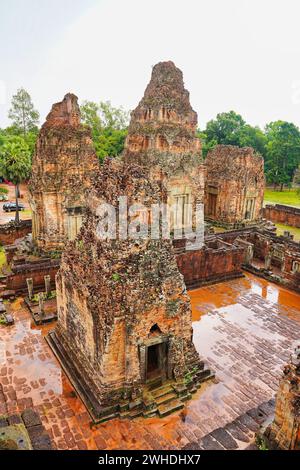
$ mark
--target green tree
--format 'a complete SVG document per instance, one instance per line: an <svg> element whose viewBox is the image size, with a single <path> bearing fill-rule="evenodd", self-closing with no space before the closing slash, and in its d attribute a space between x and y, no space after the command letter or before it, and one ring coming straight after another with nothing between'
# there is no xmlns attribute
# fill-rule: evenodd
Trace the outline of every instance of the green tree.
<svg viewBox="0 0 300 470"><path fill-rule="evenodd" d="M24 139L18 135L7 140L0 148L0 174L6 179L10 181L15 185L16 207L15 222L18 224L20 220L19 215L18 196L19 198L19 184L24 181L29 177L31 168L31 157L30 150Z"/></svg>
<svg viewBox="0 0 300 470"><path fill-rule="evenodd" d="M215 147L218 143L216 139L214 139L208 140L208 138L205 131L197 130L196 134L199 139L201 140L202 148L202 153L204 158L206 158L207 153Z"/></svg>
<svg viewBox="0 0 300 470"><path fill-rule="evenodd" d="M279 120L271 123L266 126L265 132L267 140L265 165L267 181L275 186L280 186L281 191L284 185L289 184L292 180L294 173L300 162L300 133L298 127L291 123Z"/></svg>
<svg viewBox="0 0 300 470"><path fill-rule="evenodd" d="M129 112L125 111L123 107L117 108L113 107L109 100L104 102L100 102L99 107L99 111L101 120L105 128L109 129L122 130L127 129L129 122Z"/></svg>
<svg viewBox="0 0 300 470"><path fill-rule="evenodd" d="M254 127L246 123L242 116L232 111L229 112L219 113L215 119L208 122L205 130L199 133L199 135L202 140L204 157L207 153L207 152L218 144L231 145L235 145L241 147L251 146L259 153L264 156L265 154L267 141L263 131L258 127Z"/></svg>
<svg viewBox="0 0 300 470"><path fill-rule="evenodd" d="M83 123L91 127L93 140L97 154L101 162L107 156L116 156L120 154L124 148L124 144L127 133L127 128L129 120L129 113L122 108L114 108L109 101L99 103L99 104L89 101L84 101L81 107L81 115Z"/></svg>
<svg viewBox="0 0 300 470"><path fill-rule="evenodd" d="M9 119L11 119L16 130L23 134L23 136L26 136L27 132L36 129L39 121L39 114L37 110L35 110L31 98L29 94L24 88L20 88L15 95L13 95L11 103L11 107L8 114Z"/></svg>
<svg viewBox="0 0 300 470"><path fill-rule="evenodd" d="M264 157L266 153L267 138L262 130L257 126L254 127L246 123L239 131L239 147L252 147L259 153Z"/></svg>
<svg viewBox="0 0 300 470"><path fill-rule="evenodd" d="M93 134L97 135L98 134L103 130L103 124L101 118L99 114L99 105L96 103L89 101L84 101L82 105L80 106L81 118L82 122L91 128Z"/></svg>
<svg viewBox="0 0 300 470"><path fill-rule="evenodd" d="M207 137L208 142L215 140L218 144L239 145L240 142L239 139L241 128L246 124L242 116L232 111L229 112L219 113L215 119L208 122L206 128L205 133Z"/></svg>

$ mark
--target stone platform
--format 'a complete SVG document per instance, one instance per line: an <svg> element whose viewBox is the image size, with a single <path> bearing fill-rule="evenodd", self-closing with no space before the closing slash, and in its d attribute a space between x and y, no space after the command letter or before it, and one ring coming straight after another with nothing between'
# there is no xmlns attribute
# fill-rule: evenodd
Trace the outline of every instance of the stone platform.
<svg viewBox="0 0 300 470"><path fill-rule="evenodd" d="M245 422L254 427L253 422L245 416L273 398L278 390L278 384L282 371L294 349L294 343L298 343L300 332L300 295L247 273L246 277L192 291L190 295L192 300L194 337L195 344L199 353L216 373L216 379L204 383L183 408L160 419L157 414L151 418L138 417L134 419L118 418L91 427L91 419L85 407L44 339L52 327L51 323L35 327L22 299L17 299L8 306L15 319L15 324L8 328L0 324L0 382L3 387L3 394L0 393L0 416L21 413L28 408L36 409L55 449L126 450L138 449L149 450L176 450L191 445L198 449L202 447L218 449L226 436L220 429L229 433L234 439L239 449L249 448L254 442L254 433Z"/></svg>
<svg viewBox="0 0 300 470"><path fill-rule="evenodd" d="M92 386L89 386L88 377L84 377L74 366L75 362L75 358L71 358L57 337L54 330L45 337L48 344L59 361L63 369L86 408L94 424L98 424L102 422L117 418L124 418L133 419L141 416L147 418L156 416L163 417L168 415L183 408L186 401L192 398L192 394L200 388L202 383L214 378L214 373L205 367L204 362L197 363L186 375L184 379L180 382L173 380L165 382L159 377L149 382L144 386L143 395L135 400L125 400L107 407L101 405L92 391Z"/></svg>
<svg viewBox="0 0 300 470"><path fill-rule="evenodd" d="M31 301L27 296L24 301L36 325L40 325L45 323L49 323L57 320L57 312L56 299L44 299L44 310L42 314L38 302Z"/></svg>

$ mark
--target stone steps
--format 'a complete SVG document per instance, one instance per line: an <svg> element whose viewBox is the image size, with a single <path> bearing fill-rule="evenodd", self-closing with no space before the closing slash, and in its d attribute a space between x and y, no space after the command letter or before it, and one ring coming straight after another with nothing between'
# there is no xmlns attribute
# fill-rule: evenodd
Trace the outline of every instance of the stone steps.
<svg viewBox="0 0 300 470"><path fill-rule="evenodd" d="M168 384L151 391L152 396L156 399L173 392L174 390L172 386Z"/></svg>
<svg viewBox="0 0 300 470"><path fill-rule="evenodd" d="M153 379L149 381L147 381L147 386L149 390L153 390L158 388L162 386L163 382L162 377L158 377L158 378Z"/></svg>
<svg viewBox="0 0 300 470"><path fill-rule="evenodd" d="M158 407L158 412L160 417L164 417L169 415L170 414L183 408L184 407L184 403L178 399L175 399L170 402L166 404L163 404Z"/></svg>
<svg viewBox="0 0 300 470"><path fill-rule="evenodd" d="M200 384L214 378L215 376L215 374L209 369L205 369L199 373L196 374L197 382Z"/></svg>
<svg viewBox="0 0 300 470"><path fill-rule="evenodd" d="M155 399L156 404L159 406L163 404L166 404L170 402L175 399L177 399L177 394L174 392L170 392L172 393L165 394Z"/></svg>
<svg viewBox="0 0 300 470"><path fill-rule="evenodd" d="M127 416L128 418L133 419L139 417L143 415L143 411L142 407L134 409L133 410L129 412Z"/></svg>

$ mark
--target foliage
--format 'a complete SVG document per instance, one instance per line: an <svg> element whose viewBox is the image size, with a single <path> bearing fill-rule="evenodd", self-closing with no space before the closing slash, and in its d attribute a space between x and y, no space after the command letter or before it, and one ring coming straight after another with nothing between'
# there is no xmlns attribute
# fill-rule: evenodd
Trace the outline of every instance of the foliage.
<svg viewBox="0 0 300 470"><path fill-rule="evenodd" d="M14 136L7 140L0 148L0 174L6 179L17 185L24 181L29 177L31 166L30 150L28 146L23 138L18 136Z"/></svg>
<svg viewBox="0 0 300 470"><path fill-rule="evenodd" d="M3 266L5 266L7 262L6 258L6 254L3 246L0 246L0 271L1 271Z"/></svg>
<svg viewBox="0 0 300 470"><path fill-rule="evenodd" d="M35 110L31 98L29 94L24 88L20 88L15 95L13 95L11 103L11 107L8 114L9 119L13 120L13 125L17 131L22 132L24 136L30 131L36 130L39 120L39 114L37 110Z"/></svg>
<svg viewBox="0 0 300 470"><path fill-rule="evenodd" d="M93 140L97 154L101 162L107 156L116 156L120 154L124 148L124 144L127 133L127 128L129 120L129 113L122 108L114 108L109 101L99 103L99 104L89 101L84 101L81 107L81 114L83 123L91 127Z"/></svg>
<svg viewBox="0 0 300 470"><path fill-rule="evenodd" d="M264 438L259 435L257 435L256 438L255 442L257 447L258 447L259 450L264 450L262 451L269 450L267 446L267 444Z"/></svg>
<svg viewBox="0 0 300 470"><path fill-rule="evenodd" d="M229 112L219 113L215 119L208 122L205 130L199 132L199 136L202 140L203 144L203 152L204 156L213 148L218 144L231 145L235 145L241 147L251 146L259 153L264 156L266 143L266 138L262 130L258 127L253 127L246 123L242 117L242 116L232 111Z"/></svg>
<svg viewBox="0 0 300 470"><path fill-rule="evenodd" d="M288 184L292 181L294 173L300 162L300 133L298 128L294 124L283 121L277 121L271 123L266 126L267 147L265 163L265 166L267 181L275 186L280 186L281 190L283 189L283 185Z"/></svg>
<svg viewBox="0 0 300 470"><path fill-rule="evenodd" d="M45 292L41 293L43 294L43 300L50 300L56 298L56 291L54 290L52 291L50 291L47 295ZM33 295L31 300L32 302L33 303L38 304L39 302L39 293L37 293Z"/></svg>
<svg viewBox="0 0 300 470"><path fill-rule="evenodd" d="M24 139L18 136L13 136L0 147L0 175L14 184L16 188L16 202L18 199L19 190L18 188L19 184L28 178L31 170L31 159L30 150ZM18 203L15 218L16 223L19 223L19 216Z"/></svg>
<svg viewBox="0 0 300 470"><path fill-rule="evenodd" d="M119 274L117 273L113 273L111 277L114 282L119 282L120 280L121 279Z"/></svg>
<svg viewBox="0 0 300 470"><path fill-rule="evenodd" d="M235 145L239 145L240 141L240 132L243 126L246 124L241 115L237 114L233 111L226 113L221 113L217 115L216 119L208 122L206 128L205 132L208 141L214 140L219 144Z"/></svg>

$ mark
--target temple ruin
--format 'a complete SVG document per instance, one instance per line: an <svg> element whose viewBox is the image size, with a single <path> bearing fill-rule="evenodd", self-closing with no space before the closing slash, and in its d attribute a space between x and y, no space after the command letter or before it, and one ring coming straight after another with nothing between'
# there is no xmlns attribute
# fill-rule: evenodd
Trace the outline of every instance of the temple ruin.
<svg viewBox="0 0 300 470"><path fill-rule="evenodd" d="M129 205L141 203L147 208L146 221L151 215L151 204L166 201L167 195L164 186L148 179L146 171L136 165L108 159L104 163L91 190L85 223L76 239L68 244L63 254L61 266L57 278L58 323L54 333L50 335L49 342L75 384L95 421L110 417L134 415L151 416L157 412L162 416L182 407L184 402L211 374L200 360L193 344L191 310L190 302L182 276L179 272L170 240L136 236L123 239L99 239L97 228L100 219L99 208L102 203L108 203L117 208L119 196L127 196ZM165 387L168 387L168 401L164 405Z"/></svg>
<svg viewBox="0 0 300 470"><path fill-rule="evenodd" d="M253 225L261 220L264 192L265 181L264 174L264 164L263 157L255 153L254 149L249 147L241 148L229 145L217 145L214 149L209 152L206 158L207 176L205 188L205 218L210 221L221 225L225 227L237 228L246 225Z"/></svg>
<svg viewBox="0 0 300 470"><path fill-rule="evenodd" d="M195 209L196 205L204 202L205 167L202 158L201 141L196 137L197 121L197 113L192 109L189 98L189 93L184 87L182 72L172 62L168 62L160 62L153 67L151 79L140 102L137 107L132 113L123 155L126 162L139 164L148 170L151 178L158 180L164 179L167 187L169 206L174 208L171 215L171 228L178 229L192 225L194 221L189 208Z"/></svg>
<svg viewBox="0 0 300 470"><path fill-rule="evenodd" d="M62 102L54 104L40 131L33 160L31 180L29 184L30 194L30 203L32 211L32 230L33 240L37 247L45 251L59 251L63 249L67 240L75 238L81 226L85 205L85 190L90 187L92 176L98 168L98 160L93 145L90 130L80 123L80 112L76 96L69 93L64 98Z"/></svg>
<svg viewBox="0 0 300 470"><path fill-rule="evenodd" d="M273 422L266 430L265 435L269 445L272 449L293 450L300 450L300 347L298 346L292 355L289 364L285 366L277 395L275 407L275 416Z"/></svg>
<svg viewBox="0 0 300 470"><path fill-rule="evenodd" d="M219 145L203 161L200 140L196 137L197 115L191 106L181 71L171 62L161 62L153 67L151 80L140 103L132 113L124 152L116 158L106 158L100 168L88 128L80 124L80 113L75 94L67 94L62 102L54 105L40 132L34 157L30 193L33 216L33 248L30 238L20 243L17 234L29 234L30 223L23 224L13 237L9 223L2 232L3 241L17 239L6 251L9 269L3 278L3 300L28 295L24 300L36 325L58 318L55 329L48 334L47 341L94 422L99 423L116 417L127 418L164 416L181 409L204 382L214 377L214 373L201 360L193 342L191 301L187 289L243 277L247 272L300 293L300 246L289 233L277 237L274 225L263 220L263 216L271 213L298 223L299 210L282 207L268 207L262 212L264 184L263 160L253 149ZM289 449L299 447L299 350L285 370L277 399L275 419L268 432L274 447ZM170 239L150 237L150 224L153 219L152 205L166 203L173 207ZM207 227L201 246L192 246L186 235L176 238L174 231L195 225L195 208L204 204ZM219 321L229 328L228 345L222 345L219 339L215 359L209 366L217 371L238 330L226 316ZM232 375L249 358L242 337L230 358ZM246 383L243 394L224 402L234 411L257 395L251 383ZM113 225L106 233L112 237L101 237L99 229L109 210L105 205L116 208ZM203 439L207 446L216 445L215 439L225 447L224 432L213 428L221 423L212 424L212 438ZM121 215L120 202L124 196L128 208L142 203L144 208ZM209 362L212 350L207 335L202 342L208 345L203 355ZM3 303L7 326L13 323L13 316ZM262 361L259 351L267 345L261 340L256 359L257 371ZM201 318L200 327L195 325L195 343L204 323ZM272 317L264 330L270 333L274 322ZM213 304L205 306L214 321ZM205 397L204 406L198 408L199 416L206 413ZM213 329L212 337L218 336L222 327ZM241 417L249 424L248 409ZM256 403L251 415L260 414ZM240 364L235 364L236 355L241 353ZM273 353L272 344L268 353L271 362ZM211 384L222 380L221 373ZM274 385L274 373L268 384ZM244 386L243 379L238 376L240 386ZM260 306L254 314L262 314Z"/></svg>

